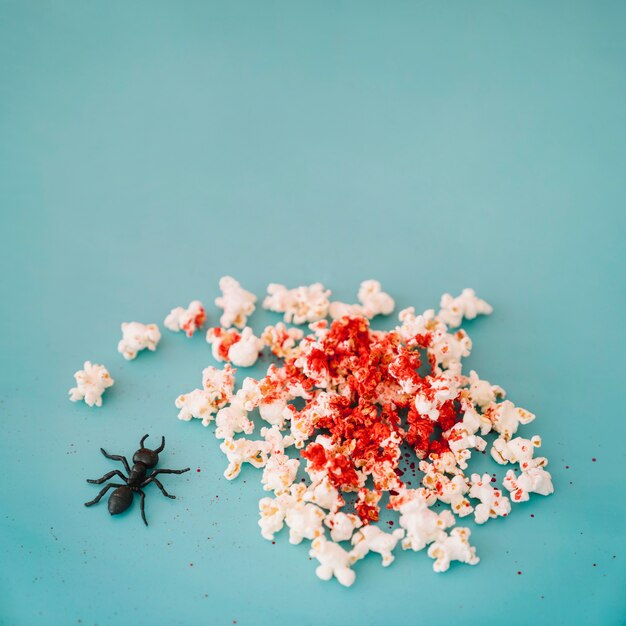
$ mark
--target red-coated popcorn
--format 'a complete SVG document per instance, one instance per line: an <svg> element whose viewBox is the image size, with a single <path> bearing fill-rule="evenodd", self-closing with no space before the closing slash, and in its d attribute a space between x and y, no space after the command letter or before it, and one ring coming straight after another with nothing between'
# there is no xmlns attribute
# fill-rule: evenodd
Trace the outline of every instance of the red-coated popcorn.
<svg viewBox="0 0 626 626"><path fill-rule="evenodd" d="M206 319L206 313L201 301L194 300L189 304L188 308L179 307L173 308L164 321L164 326L173 332L184 331L188 337L192 337L195 332L203 326Z"/></svg>
<svg viewBox="0 0 626 626"><path fill-rule="evenodd" d="M371 551L381 554L384 566L392 563L397 542L406 550L427 550L437 572L446 571L453 560L475 565L479 559L469 541L470 529L453 527L457 519L473 515L476 524L511 514L510 501L488 473L466 475L475 454L488 452L497 463L518 463L521 473L509 471L503 483L514 502L524 501L533 492L546 495L553 490L550 475L543 469L548 460L533 455L541 440L513 436L536 416L506 400L503 388L481 379L475 371L463 373L463 361L471 352L472 342L460 322L493 310L470 289L455 298L444 294L438 314L432 308L418 315L412 307L400 311L399 326L389 332L371 329L370 318L391 313L395 303L376 280L362 282L356 306L327 300L330 294L320 283L293 289L271 283L263 307L282 314L286 323L309 324L308 331L288 327L282 322L266 327L259 339L249 326L237 331L228 325L243 327L253 301L235 281L225 279L221 304L231 319L221 319L223 328L210 328L206 334L216 360L243 366L253 365L264 345L280 363L271 363L260 379L246 378L237 393L228 390L210 401L205 388L185 395L180 407L185 419L201 416L204 423L216 413L216 434L229 463L224 475L229 479L236 477L245 461L260 469L262 490L272 493L259 501L261 536L271 540L287 525L290 543L312 541L310 556L318 560L317 576L349 585L356 579L352 566ZM399 527L390 532L380 528L381 505L397 515ZM252 434L259 419L262 425L260 441L241 437ZM213 390L225 388L212 371ZM498 436L490 447L485 437L493 430ZM347 550L338 543L350 541L351 547ZM450 507L436 512L431 506Z"/></svg>

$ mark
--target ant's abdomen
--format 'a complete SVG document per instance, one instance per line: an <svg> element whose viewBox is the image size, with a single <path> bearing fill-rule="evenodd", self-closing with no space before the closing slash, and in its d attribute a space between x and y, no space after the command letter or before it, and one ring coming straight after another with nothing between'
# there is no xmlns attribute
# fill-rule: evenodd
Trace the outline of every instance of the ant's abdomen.
<svg viewBox="0 0 626 626"><path fill-rule="evenodd" d="M108 500L108 509L110 514L113 515L121 513L129 507L133 499L133 493L131 489L125 486L122 486L115 489Z"/></svg>

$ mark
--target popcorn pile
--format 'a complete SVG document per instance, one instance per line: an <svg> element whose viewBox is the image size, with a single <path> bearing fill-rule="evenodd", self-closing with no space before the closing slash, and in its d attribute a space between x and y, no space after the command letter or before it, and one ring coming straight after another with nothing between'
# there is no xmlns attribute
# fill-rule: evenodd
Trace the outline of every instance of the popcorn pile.
<svg viewBox="0 0 626 626"><path fill-rule="evenodd" d="M182 394L175 401L180 420L200 419L205 427L215 420L215 434L228 463L224 476L230 480L238 476L245 462L261 470L261 483L267 495L259 500L260 534L269 541L286 526L291 544L311 541L310 556L318 561L317 575L324 580L334 577L345 586L355 581L354 564L372 552L380 555L383 567L393 563L395 549L427 551L436 572L446 571L454 560L472 565L480 562L467 527L454 527L457 519L472 516L476 525L511 514L511 504L528 500L531 493L547 495L553 492L551 476L545 469L548 460L534 455L542 440L536 435L528 439L516 435L520 426L532 422L536 416L505 399L505 390L480 378L474 370L464 375L461 361L471 353L472 341L460 326L463 320L492 313L492 307L467 288L457 298L444 293L437 313L432 308L418 315L412 306L399 312L399 324L391 331L372 330L370 319L391 313L396 304L375 279L362 282L355 305L330 300L331 292L319 283L290 289L281 284L269 284L262 308L282 314L283 321L267 327L258 337L247 323L256 308L257 298L229 276L218 283L223 294L214 301L223 311L219 326L207 329L206 339L217 362L225 363L222 369L209 366L202 372L202 387ZM100 406L102 392L114 383L104 367L85 362L85 371L75 374L78 386L70 391L70 399ZM126 359L134 359L141 349L155 350L161 337L157 325L134 322L122 324L123 337L118 349ZM192 301L187 309L178 306L166 318L165 327L192 336L206 321L206 312L200 301ZM473 452L487 453L489 432L496 435L488 451L498 465L518 464L519 472L509 469L500 490L491 474L466 473ZM235 367L252 367L266 346L274 358L262 379L246 378L235 391ZM421 475L419 487L413 488L403 477L402 461L412 449ZM388 533L379 524L382 505L396 517L398 528ZM257 436L254 412L263 423ZM286 324L308 325L308 332ZM439 513L432 508L450 505Z"/></svg>

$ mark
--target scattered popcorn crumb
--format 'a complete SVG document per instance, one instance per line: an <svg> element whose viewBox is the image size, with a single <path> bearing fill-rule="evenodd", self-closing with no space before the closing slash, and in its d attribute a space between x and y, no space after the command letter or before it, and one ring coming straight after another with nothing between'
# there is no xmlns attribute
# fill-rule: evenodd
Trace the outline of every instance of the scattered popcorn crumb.
<svg viewBox="0 0 626 626"><path fill-rule="evenodd" d="M192 337L196 331L201 328L206 320L206 313L201 301L195 300L189 304L188 308L179 307L173 308L164 321L164 326L169 330L175 332L184 331L188 337Z"/></svg>
<svg viewBox="0 0 626 626"><path fill-rule="evenodd" d="M69 390L69 399L73 402L84 400L88 406L96 406L100 407L102 404L102 396L105 390L113 385L115 381L111 377L105 366L98 364L93 364L89 361L85 361L82 370L77 371L74 376L77 385Z"/></svg>
<svg viewBox="0 0 626 626"><path fill-rule="evenodd" d="M146 349L154 352L161 338L161 334L156 324L151 324L145 325L139 322L121 323L122 337L118 345L118 350L126 360L131 360L135 359L139 351Z"/></svg>

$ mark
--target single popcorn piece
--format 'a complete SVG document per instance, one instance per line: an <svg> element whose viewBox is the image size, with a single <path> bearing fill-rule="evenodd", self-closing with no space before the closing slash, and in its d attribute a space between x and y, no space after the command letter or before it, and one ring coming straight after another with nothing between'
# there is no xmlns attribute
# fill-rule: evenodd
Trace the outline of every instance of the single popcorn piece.
<svg viewBox="0 0 626 626"><path fill-rule="evenodd" d="M472 474L471 479L472 485L469 492L470 497L480 500L480 504L475 507L475 520L477 524L484 524L488 519L500 516L506 517L511 511L510 501L502 493L499 489L494 488L491 484L491 477L487 472L481 476L478 474Z"/></svg>
<svg viewBox="0 0 626 626"><path fill-rule="evenodd" d="M245 327L241 333L233 329L228 331L221 328L210 328L207 332L206 339L208 343L212 344L212 353L215 359L219 361L229 361L238 367L250 367L256 362L264 345L263 341L254 335L251 327Z"/></svg>
<svg viewBox="0 0 626 626"><path fill-rule="evenodd" d="M527 424L531 422L535 419L535 415L521 408L515 406L512 402L506 400L499 404L494 404L489 406L484 413L491 421L493 425L493 430L499 433L506 442L517 432L520 424Z"/></svg>
<svg viewBox="0 0 626 626"><path fill-rule="evenodd" d="M326 290L321 283L315 283L308 286L301 286L294 289L287 289L284 285L272 283L267 288L268 295L263 302L263 308L280 313L284 313L284 321L289 323L302 324L313 322L324 318L328 315L330 290Z"/></svg>
<svg viewBox="0 0 626 626"><path fill-rule="evenodd" d="M469 538L472 532L467 528L458 527L453 529L445 539L436 541L429 546L428 556L435 559L433 566L434 572L444 572L448 570L451 562L456 561L472 565L476 565L480 560L476 555L476 549L469 544Z"/></svg>
<svg viewBox="0 0 626 626"><path fill-rule="evenodd" d="M440 306L440 311L438 314L438 318L451 328L455 328L459 326L464 318L471 320L481 314L488 315L493 312L493 308L486 302L478 298L473 289L464 289L459 297L454 298L449 294L444 294L441 299Z"/></svg>
<svg viewBox="0 0 626 626"><path fill-rule="evenodd" d="M527 501L530 493L535 493L546 496L554 492L551 475L541 467L532 467L525 471L522 471L518 477L513 470L509 470L506 474L503 483L504 487L511 493L511 500L516 503Z"/></svg>
<svg viewBox="0 0 626 626"><path fill-rule="evenodd" d="M295 328L288 328L282 322L272 326L267 326L261 336L263 343L268 346L273 354L280 358L291 358L297 355L298 351L297 344L302 338L304 333L301 329Z"/></svg>
<svg viewBox="0 0 626 626"><path fill-rule="evenodd" d="M400 516L399 521L400 526L406 531L406 535L402 542L402 546L404 550L420 551L432 542L444 540L446 536L445 529L454 524L454 516L448 511L443 511L438 514L430 509L428 503L424 497L416 496L399 507Z"/></svg>
<svg viewBox="0 0 626 626"><path fill-rule="evenodd" d="M501 436L493 442L490 452L494 460L500 464L515 463L519 463L522 471L535 467L541 467L547 465L547 459L543 457L539 457L533 458L535 449L541 446L541 438L535 434L530 440L519 437L514 438L508 441Z"/></svg>
<svg viewBox="0 0 626 626"><path fill-rule="evenodd" d="M285 445L291 442L283 438L277 426L271 428L262 428L261 433L267 443L270 456L264 468L263 475L261 481L266 491L273 491L277 493L283 492L291 486L295 480L300 464L299 459L292 459L284 453Z"/></svg>
<svg viewBox="0 0 626 626"><path fill-rule="evenodd" d="M333 541L329 541L322 536L319 536L312 542L311 549L309 553L310 557L317 559L320 564L316 569L316 575L323 580L329 580L334 576L342 586L352 586L356 576L351 567L353 561L351 555L339 545Z"/></svg>
<svg viewBox="0 0 626 626"><path fill-rule="evenodd" d="M115 381L111 377L105 366L98 364L93 364L89 361L85 361L82 370L77 371L74 376L77 385L69 390L69 399L73 402L84 400L88 406L96 406L100 407L102 404L102 396L105 390L113 385Z"/></svg>
<svg viewBox="0 0 626 626"><path fill-rule="evenodd" d="M304 539L312 540L324 534L323 524L325 514L322 509L313 504L300 501L286 510L285 521L290 530L289 533L289 542L292 544L299 544Z"/></svg>
<svg viewBox="0 0 626 626"><path fill-rule="evenodd" d="M418 468L425 473L421 483L428 489L436 495L438 500L451 506L453 513L460 517L464 517L472 512L473 508L465 496L468 492L470 488L464 476L460 474L455 475L450 479L444 473L437 471L434 465L425 461L421 461Z"/></svg>
<svg viewBox="0 0 626 626"><path fill-rule="evenodd" d="M505 398L506 393L502 388L480 379L475 371L471 369L469 377L469 397L472 403L477 406L482 410L486 409L490 405L495 403L497 399Z"/></svg>
<svg viewBox="0 0 626 626"><path fill-rule="evenodd" d="M380 282L373 280L367 280L361 283L358 295L359 304L348 304L337 301L330 303L329 310L329 314L332 319L339 319L345 316L363 315L369 319L379 315L389 315L395 307L395 303L389 294L382 292Z"/></svg>
<svg viewBox="0 0 626 626"><path fill-rule="evenodd" d="M121 323L121 328L123 336L118 345L118 350L126 360L132 360L136 358L138 352L147 349L154 352L161 338L161 334L156 324L151 324L145 325L139 322Z"/></svg>
<svg viewBox="0 0 626 626"><path fill-rule="evenodd" d="M242 465L245 461L257 468L263 467L267 461L266 443L263 441L257 441L242 439L237 439L227 438L219 447L227 457L229 464L224 473L224 477L228 480L232 480L238 476L241 470Z"/></svg>
<svg viewBox="0 0 626 626"><path fill-rule="evenodd" d="M224 311L220 319L221 326L226 329L232 326L242 329L246 326L247 319L254 311L257 298L254 294L243 289L238 281L228 275L220 279L219 283L219 287L222 292L222 296L215 299L215 304Z"/></svg>
<svg viewBox="0 0 626 626"><path fill-rule="evenodd" d="M393 550L395 549L397 542L403 538L405 531L402 529L397 529L390 533L386 533L377 526L371 525L367 525L356 532L351 541L353 548L352 554L356 560L364 558L370 551L375 552L381 555L383 567L387 567L394 561Z"/></svg>
<svg viewBox="0 0 626 626"><path fill-rule="evenodd" d="M331 539L335 542L346 541L351 539L356 529L360 528L363 525L360 519L357 515L351 514L347 514L343 512L335 512L326 516L324 523L330 530Z"/></svg>
<svg viewBox="0 0 626 626"><path fill-rule="evenodd" d="M164 321L164 326L169 330L175 332L184 331L188 337L192 337L196 331L203 326L206 319L206 313L201 301L195 300L189 304L188 308L179 307L173 308Z"/></svg>
<svg viewBox="0 0 626 626"><path fill-rule="evenodd" d="M208 426L216 412L227 404L232 398L235 381L234 376L235 370L227 363L222 371L211 366L203 369L203 389L196 389L186 394L180 395L175 402L176 407L180 409L178 418L184 421L189 421L193 418L201 419L203 426Z"/></svg>

